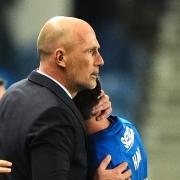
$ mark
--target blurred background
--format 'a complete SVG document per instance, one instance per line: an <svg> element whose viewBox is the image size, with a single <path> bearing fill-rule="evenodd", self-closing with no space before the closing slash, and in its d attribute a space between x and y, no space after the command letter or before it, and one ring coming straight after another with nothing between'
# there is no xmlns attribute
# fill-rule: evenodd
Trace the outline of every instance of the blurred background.
<svg viewBox="0 0 180 180"><path fill-rule="evenodd" d="M149 156L149 169L150 179L155 180L163 180L180 179L179 166L180 168L180 159L179 155L180 149L180 92L180 84L178 80L180 76L180 62L179 58L180 52L180 0L153 0L149 1L143 0L113 0L109 1L97 0L55 0L51 1L45 0L0 0L0 78L5 80L7 89L13 83L27 76L39 64L36 51L36 41L39 31L45 22L50 18L57 15L75 16L83 19L89 22L93 27L97 33L97 37L101 45L101 52L105 62L104 66L101 73L101 79L103 88L110 97L113 105L113 114L119 115L133 122L138 128L144 140Z"/></svg>

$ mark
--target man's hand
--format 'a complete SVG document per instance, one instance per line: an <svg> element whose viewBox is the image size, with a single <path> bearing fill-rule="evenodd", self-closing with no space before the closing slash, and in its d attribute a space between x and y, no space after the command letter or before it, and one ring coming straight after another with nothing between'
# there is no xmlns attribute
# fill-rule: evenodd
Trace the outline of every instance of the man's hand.
<svg viewBox="0 0 180 180"><path fill-rule="evenodd" d="M0 160L0 173L10 173L11 171L11 169L12 163L8 161L4 160Z"/></svg>
<svg viewBox="0 0 180 180"><path fill-rule="evenodd" d="M95 106L94 106L92 111L92 115L97 115L97 121L101 120L105 118L109 117L110 113L111 115L112 110L111 103L108 95L105 94L103 90L102 89L100 96L98 97L99 99L99 103Z"/></svg>
<svg viewBox="0 0 180 180"><path fill-rule="evenodd" d="M98 168L94 178L94 180L131 180L131 170L126 170L128 165L126 162L123 163L113 169L106 169L111 160L111 156L109 154L101 163Z"/></svg>

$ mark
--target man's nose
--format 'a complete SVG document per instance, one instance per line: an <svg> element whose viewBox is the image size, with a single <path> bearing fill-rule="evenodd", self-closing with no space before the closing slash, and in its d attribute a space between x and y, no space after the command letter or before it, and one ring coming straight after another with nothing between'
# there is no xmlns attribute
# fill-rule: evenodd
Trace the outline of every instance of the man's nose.
<svg viewBox="0 0 180 180"><path fill-rule="evenodd" d="M97 63L95 64L102 66L104 65L104 61L101 55L99 54L96 61Z"/></svg>

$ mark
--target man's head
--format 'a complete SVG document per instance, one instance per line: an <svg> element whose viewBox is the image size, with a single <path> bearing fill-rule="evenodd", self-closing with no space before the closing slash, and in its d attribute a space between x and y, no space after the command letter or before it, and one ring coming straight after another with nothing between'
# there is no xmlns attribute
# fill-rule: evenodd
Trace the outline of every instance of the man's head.
<svg viewBox="0 0 180 180"><path fill-rule="evenodd" d="M100 46L96 38L95 32L89 24L83 20L71 17L67 17L57 16L47 21L40 32L37 42L37 46L40 59L40 70L48 74L57 80L64 85L73 96L79 91L86 88L91 89L96 86L96 80L99 73L99 67L104 64L104 62L98 50Z"/></svg>
<svg viewBox="0 0 180 180"><path fill-rule="evenodd" d="M73 100L83 116L85 120L89 119L91 115L91 113L93 106L95 106L99 101L99 99L98 98L101 92L101 87L100 82L97 78L96 84L97 84L95 88L93 89L88 89L81 91L75 96Z"/></svg>

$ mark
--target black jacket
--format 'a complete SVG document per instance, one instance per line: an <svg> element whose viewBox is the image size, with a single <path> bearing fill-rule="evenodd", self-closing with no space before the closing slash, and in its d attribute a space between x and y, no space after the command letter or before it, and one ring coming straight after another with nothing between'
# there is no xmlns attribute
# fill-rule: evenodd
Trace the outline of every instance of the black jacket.
<svg viewBox="0 0 180 180"><path fill-rule="evenodd" d="M33 71L28 78L17 83L12 86L0 102L0 159L5 159L13 162L13 169L11 175L0 175L1 180L9 179L14 180L72 180L76 179L81 180L85 180L87 167L86 142L84 123L82 117L71 98L66 94L62 88L57 85L54 81L45 76Z"/></svg>

